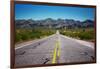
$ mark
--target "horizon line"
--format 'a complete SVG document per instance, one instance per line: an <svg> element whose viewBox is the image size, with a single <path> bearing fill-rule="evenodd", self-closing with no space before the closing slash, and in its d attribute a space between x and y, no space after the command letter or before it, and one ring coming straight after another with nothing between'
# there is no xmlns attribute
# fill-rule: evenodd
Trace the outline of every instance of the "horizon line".
<svg viewBox="0 0 100 69"><path fill-rule="evenodd" d="M51 18L39 19L27 18L29 19L14 19L17 20L37 20L35 21L39 20L43 20L50 19L56 20L60 19L65 20L68 18L56 18L58 19ZM93 19L88 19L82 20L72 19L67 19L69 20L81 21L91 20L94 21Z"/></svg>

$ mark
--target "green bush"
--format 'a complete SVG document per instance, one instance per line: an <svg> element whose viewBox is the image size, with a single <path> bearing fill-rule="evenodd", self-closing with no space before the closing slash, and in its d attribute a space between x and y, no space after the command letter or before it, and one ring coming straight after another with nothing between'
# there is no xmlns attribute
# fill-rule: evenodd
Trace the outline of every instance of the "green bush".
<svg viewBox="0 0 100 69"><path fill-rule="evenodd" d="M30 34L29 36L27 33L23 33L22 32L21 37L22 40L26 40L30 38Z"/></svg>
<svg viewBox="0 0 100 69"><path fill-rule="evenodd" d="M15 42L21 41L21 36L22 35L16 34L15 38Z"/></svg>
<svg viewBox="0 0 100 69"><path fill-rule="evenodd" d="M85 32L83 32L79 34L80 39L84 39L88 40L89 39L93 39L93 35L89 33Z"/></svg>

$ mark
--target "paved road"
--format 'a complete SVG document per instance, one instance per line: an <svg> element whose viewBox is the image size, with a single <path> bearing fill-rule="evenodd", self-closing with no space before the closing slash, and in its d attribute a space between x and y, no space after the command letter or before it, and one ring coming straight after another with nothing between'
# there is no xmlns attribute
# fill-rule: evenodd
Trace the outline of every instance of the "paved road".
<svg viewBox="0 0 100 69"><path fill-rule="evenodd" d="M60 34L58 30L57 33L48 37L38 40L39 41L28 43L30 44L23 45L17 48L15 48L15 66L23 66L28 65L43 64L48 64L63 63L72 63L75 62L73 63L77 62L75 63L80 62L93 62L95 56L94 45L93 43L85 42L83 40L83 42L80 40L78 40L71 38L65 36Z"/></svg>

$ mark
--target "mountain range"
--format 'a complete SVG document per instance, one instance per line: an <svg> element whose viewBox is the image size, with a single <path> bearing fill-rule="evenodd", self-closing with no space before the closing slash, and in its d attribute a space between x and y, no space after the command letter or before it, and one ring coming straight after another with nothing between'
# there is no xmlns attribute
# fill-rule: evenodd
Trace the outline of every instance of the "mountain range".
<svg viewBox="0 0 100 69"><path fill-rule="evenodd" d="M94 27L94 21L92 20L86 19L88 20L83 21L79 21L71 19L57 19L57 20L50 18L46 18L48 19L41 20L37 20L29 19L27 20L23 19L15 20L15 27L18 28L34 28L38 27L51 28L85 28Z"/></svg>

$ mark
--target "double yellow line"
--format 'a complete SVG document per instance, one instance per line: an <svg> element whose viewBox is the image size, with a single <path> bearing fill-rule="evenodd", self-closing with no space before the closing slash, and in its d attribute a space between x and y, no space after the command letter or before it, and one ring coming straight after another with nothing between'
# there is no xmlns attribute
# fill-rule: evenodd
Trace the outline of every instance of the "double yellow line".
<svg viewBox="0 0 100 69"><path fill-rule="evenodd" d="M60 56L60 40L57 40L56 43L56 45L54 49L53 55L52 64L57 63L57 58L61 57Z"/></svg>

